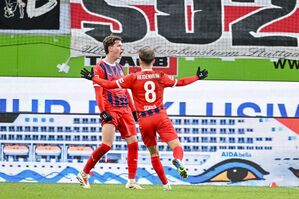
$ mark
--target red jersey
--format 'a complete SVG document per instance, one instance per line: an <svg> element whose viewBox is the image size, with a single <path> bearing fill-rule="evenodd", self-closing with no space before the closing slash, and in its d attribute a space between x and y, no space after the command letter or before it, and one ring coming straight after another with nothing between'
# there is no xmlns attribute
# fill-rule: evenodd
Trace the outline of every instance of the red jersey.
<svg viewBox="0 0 299 199"><path fill-rule="evenodd" d="M128 89L122 89L118 88L114 89L106 89L95 83L93 83L94 88L95 88L97 104L101 112L105 110L110 109L114 107L125 107L130 106L133 112L133 110L134 110L130 95L129 94L127 90ZM94 73L95 77L97 77L105 79L109 81L116 80L124 76L124 71L123 66L117 63L114 65L109 64L102 60L94 67Z"/></svg>
<svg viewBox="0 0 299 199"><path fill-rule="evenodd" d="M172 78L163 72L150 70L143 70L136 73L130 74L124 77L117 80L118 81L109 82L102 79L94 78L93 77L93 81L101 85L106 88L130 88L132 91L134 101L137 112L141 112L154 109L159 108L163 106L163 102L164 88L169 87L182 86L190 84L198 80L198 76L194 76L180 79L180 80Z"/></svg>

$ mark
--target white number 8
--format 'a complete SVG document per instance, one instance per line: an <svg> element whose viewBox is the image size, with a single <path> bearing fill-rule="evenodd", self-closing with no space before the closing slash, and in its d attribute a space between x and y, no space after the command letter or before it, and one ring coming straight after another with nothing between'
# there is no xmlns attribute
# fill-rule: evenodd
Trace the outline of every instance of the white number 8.
<svg viewBox="0 0 299 199"><path fill-rule="evenodd" d="M146 91L145 95L145 99L146 101L151 103L155 101L156 99L156 93L154 92L155 88L155 83L152 81L146 81L144 85L144 90ZM151 97L150 95L151 93Z"/></svg>

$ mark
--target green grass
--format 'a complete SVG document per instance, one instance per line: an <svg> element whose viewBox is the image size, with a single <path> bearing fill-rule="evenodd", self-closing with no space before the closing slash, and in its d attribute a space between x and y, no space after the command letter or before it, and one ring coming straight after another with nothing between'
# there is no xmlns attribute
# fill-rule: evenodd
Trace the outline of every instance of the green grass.
<svg viewBox="0 0 299 199"><path fill-rule="evenodd" d="M144 185L145 190L129 190L124 188L124 185L104 185L98 184L92 185L92 188L88 190L82 188L77 184L51 184L29 183L0 183L0 198L3 199L53 199L79 199L83 198L90 199L96 198L101 199L174 199L299 199L299 188L277 187L272 188L268 187L250 187L228 186L184 186L172 185L172 191L164 191L161 185Z"/></svg>

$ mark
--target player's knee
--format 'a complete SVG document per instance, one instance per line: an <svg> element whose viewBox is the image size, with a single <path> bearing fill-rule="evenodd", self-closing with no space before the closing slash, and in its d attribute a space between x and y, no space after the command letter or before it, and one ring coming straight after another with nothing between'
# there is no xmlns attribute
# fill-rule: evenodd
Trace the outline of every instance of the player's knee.
<svg viewBox="0 0 299 199"><path fill-rule="evenodd" d="M137 137L136 135L131 135L133 136L127 137L125 139L127 143L127 144L131 144L137 142L138 142Z"/></svg>
<svg viewBox="0 0 299 199"><path fill-rule="evenodd" d="M151 158L152 157L157 156L159 156L159 153L157 152L155 153L150 153Z"/></svg>
<svg viewBox="0 0 299 199"><path fill-rule="evenodd" d="M159 156L159 154L157 146L149 146L151 147L147 147L149 151L151 156Z"/></svg>
<svg viewBox="0 0 299 199"><path fill-rule="evenodd" d="M137 141L135 142L129 143L128 146L128 150L132 150L135 151L136 150L137 152L138 148L138 142Z"/></svg>
<svg viewBox="0 0 299 199"><path fill-rule="evenodd" d="M179 139L175 139L167 143L170 148L173 149L176 147L182 147L181 143L180 143Z"/></svg>

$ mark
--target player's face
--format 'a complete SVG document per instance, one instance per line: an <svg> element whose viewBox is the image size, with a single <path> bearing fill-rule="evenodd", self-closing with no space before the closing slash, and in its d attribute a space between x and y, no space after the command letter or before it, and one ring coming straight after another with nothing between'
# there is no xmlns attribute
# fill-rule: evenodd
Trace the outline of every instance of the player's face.
<svg viewBox="0 0 299 199"><path fill-rule="evenodd" d="M122 42L120 40L116 40L113 46L110 47L110 51L109 53L116 59L122 58L121 57L124 50L124 48Z"/></svg>

